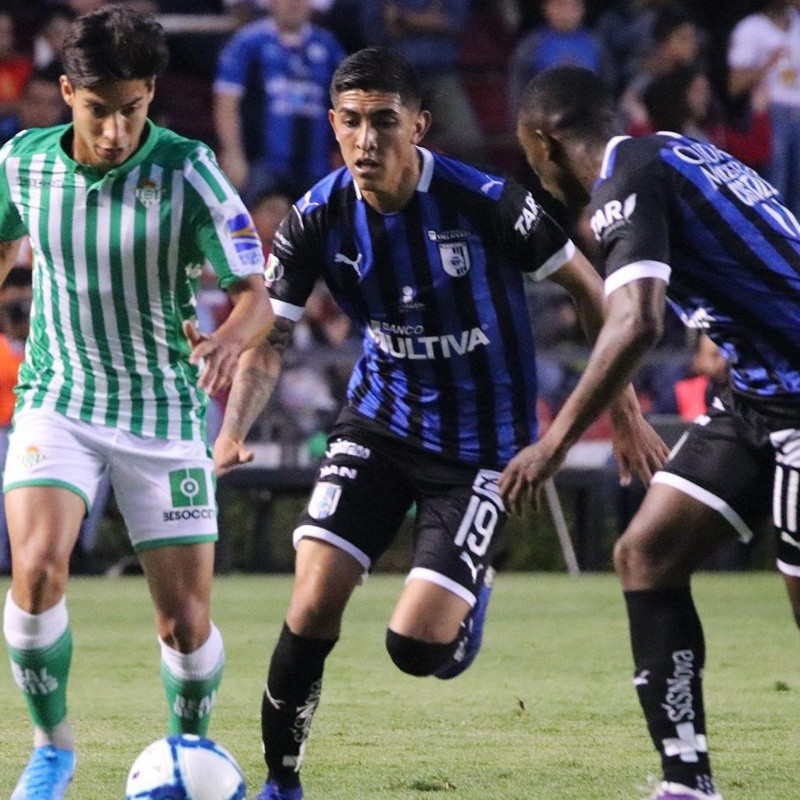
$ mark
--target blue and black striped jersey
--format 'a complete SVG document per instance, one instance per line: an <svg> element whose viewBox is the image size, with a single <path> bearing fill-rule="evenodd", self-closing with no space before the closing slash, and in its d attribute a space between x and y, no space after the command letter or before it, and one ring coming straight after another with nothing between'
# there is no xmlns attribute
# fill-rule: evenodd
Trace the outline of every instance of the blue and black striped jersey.
<svg viewBox="0 0 800 800"><path fill-rule="evenodd" d="M450 459L498 467L536 437L536 376L534 348L522 277L545 278L560 268L574 254L574 245L519 184L488 175L462 163L420 148L422 171L417 190L402 212L383 215L366 203L346 168L328 175L298 202L279 227L266 273L276 314L297 320L316 281L321 276L344 311L363 329L363 353L354 370L348 388L348 404L363 418L411 444Z"/></svg>
<svg viewBox="0 0 800 800"><path fill-rule="evenodd" d="M778 192L753 170L712 145L670 132L639 138L618 137L609 142L599 180L592 197L591 227L604 253L607 294L633 280L648 276L668 281L667 298L686 324L704 330L722 349L731 366L733 389L761 400L796 403L800 397L800 226L791 212L786 209Z"/></svg>

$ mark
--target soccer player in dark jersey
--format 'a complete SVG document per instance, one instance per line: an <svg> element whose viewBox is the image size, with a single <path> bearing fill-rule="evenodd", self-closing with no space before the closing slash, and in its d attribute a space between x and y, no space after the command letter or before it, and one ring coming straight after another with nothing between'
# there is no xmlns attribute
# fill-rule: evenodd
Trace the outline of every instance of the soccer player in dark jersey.
<svg viewBox="0 0 800 800"><path fill-rule="evenodd" d="M463 671L477 655L488 596L493 543L506 517L497 486L500 468L537 436L535 360L522 280L552 278L570 290L589 334L600 329L604 313L602 282L593 268L523 187L418 147L429 125L416 76L409 64L385 50L369 48L347 58L333 76L331 121L346 166L330 174L299 200L279 227L266 271L279 332L240 364L214 454L219 472L252 457L242 440L273 388L282 350L317 279L322 276L340 305L363 330L363 351L350 380L347 404L331 434L313 493L293 535L296 546L295 584L286 620L272 657L262 705L262 729L268 774L260 799L302 798L299 770L312 717L319 701L324 661L339 636L342 615L350 595L393 538L413 501L417 507L413 564L386 631L386 646L394 663L407 674L451 678ZM613 411L624 463L646 479L666 455L666 448L642 418L631 389Z"/></svg>
<svg viewBox="0 0 800 800"><path fill-rule="evenodd" d="M638 138L615 136L613 108L598 79L589 71L564 67L540 74L528 85L520 108L518 135L527 159L548 191L574 209L590 203L591 225L604 259L608 315L581 380L542 439L512 458L499 483L511 511L534 499L543 481L557 470L567 450L595 416L625 386L660 333L667 301L688 325L704 331L720 347L730 364L730 383L674 449L665 467L653 477L642 506L615 547L614 561L624 589L630 625L637 690L652 739L662 758L663 778L655 790L655 800L718 800L709 763L702 689L705 641L690 589L690 574L723 542L732 537L750 540L755 523L771 513L779 533L778 567L785 577L796 618L800 618L800 535L798 531L798 484L800 480L800 227L776 190L754 171L712 145L669 132Z"/></svg>

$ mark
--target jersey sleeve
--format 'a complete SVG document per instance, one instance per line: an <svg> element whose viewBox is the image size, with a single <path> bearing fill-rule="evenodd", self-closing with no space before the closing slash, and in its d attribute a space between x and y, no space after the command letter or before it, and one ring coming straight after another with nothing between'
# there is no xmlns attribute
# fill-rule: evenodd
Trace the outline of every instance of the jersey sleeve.
<svg viewBox="0 0 800 800"><path fill-rule="evenodd" d="M275 314L294 321L300 320L306 301L311 293L318 278L321 274L322 254L321 239L313 215L303 216L297 206L293 206L278 228L274 239L272 252L268 258L265 276Z"/></svg>
<svg viewBox="0 0 800 800"><path fill-rule="evenodd" d="M188 224L188 236L192 237L198 253L202 259L208 262L216 274L219 284L223 288L246 276L263 272L264 268L263 247L250 215L238 194L233 188L219 167L213 154L207 146L199 146L185 163L184 175L189 188L185 195L186 211L184 218Z"/></svg>
<svg viewBox="0 0 800 800"><path fill-rule="evenodd" d="M605 268L605 289L607 294L632 281L643 278L657 278L668 282L670 274L669 207L667 196L667 178L659 161L654 158L632 171L626 170L624 162L616 164L614 172L598 190L593 201L593 210L590 220L590 227L599 244Z"/></svg>
<svg viewBox="0 0 800 800"><path fill-rule="evenodd" d="M248 75L253 55L253 44L256 40L245 30L233 36L223 49L219 57L218 65L214 83L215 92L240 95L244 93Z"/></svg>
<svg viewBox="0 0 800 800"><path fill-rule="evenodd" d="M27 230L12 199L10 185L7 172L8 166L8 158L11 152L14 140L12 139L0 149L0 241L14 241L27 234Z"/></svg>
<svg viewBox="0 0 800 800"><path fill-rule="evenodd" d="M543 280L561 268L575 253L574 245L561 228L534 199L531 193L513 180L508 180L494 209L495 227L503 250L510 259L520 265L520 269L536 281Z"/></svg>

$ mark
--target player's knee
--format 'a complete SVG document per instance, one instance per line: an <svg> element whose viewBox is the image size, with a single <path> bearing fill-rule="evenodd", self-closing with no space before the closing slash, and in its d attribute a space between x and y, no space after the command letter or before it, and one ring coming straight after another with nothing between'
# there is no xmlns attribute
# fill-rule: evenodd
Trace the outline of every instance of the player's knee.
<svg viewBox="0 0 800 800"><path fill-rule="evenodd" d="M208 631L210 623L208 604L196 601L192 599L187 600L175 608L167 610L160 609L156 615L159 638L169 647L182 653L191 653L198 649L208 637Z"/></svg>
<svg viewBox="0 0 800 800"><path fill-rule="evenodd" d="M387 628L386 639L386 648L394 664L402 671L410 675L421 677L433 674L452 654L456 645L456 641L447 644L429 643L399 634Z"/></svg>
<svg viewBox="0 0 800 800"><path fill-rule="evenodd" d="M629 529L616 543L613 550L613 561L616 572L623 584L633 583L640 584L647 581L652 572L648 550L643 544L642 538Z"/></svg>
<svg viewBox="0 0 800 800"><path fill-rule="evenodd" d="M29 613L36 614L48 608L64 595L68 578L68 563L57 559L45 552L37 551L18 551L14 553L13 572L13 582L16 596L22 600L19 606Z"/></svg>

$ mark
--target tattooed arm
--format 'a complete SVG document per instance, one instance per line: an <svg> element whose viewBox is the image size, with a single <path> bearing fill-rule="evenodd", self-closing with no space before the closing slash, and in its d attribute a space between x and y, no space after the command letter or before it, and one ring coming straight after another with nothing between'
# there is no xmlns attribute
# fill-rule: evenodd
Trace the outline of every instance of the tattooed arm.
<svg viewBox="0 0 800 800"><path fill-rule="evenodd" d="M278 315L269 336L259 345L245 352L240 356L236 374L233 381L220 432L213 447L216 475L223 475L235 466L252 461L254 454L245 446L245 438L251 427L266 405L276 385L280 373L282 352L291 341L295 323Z"/></svg>

